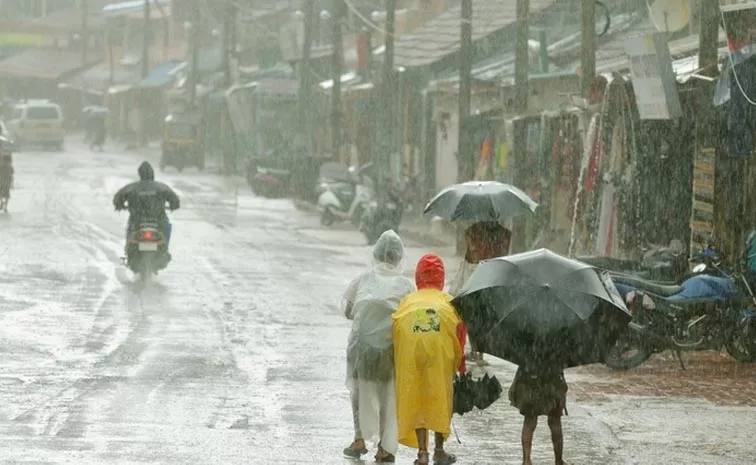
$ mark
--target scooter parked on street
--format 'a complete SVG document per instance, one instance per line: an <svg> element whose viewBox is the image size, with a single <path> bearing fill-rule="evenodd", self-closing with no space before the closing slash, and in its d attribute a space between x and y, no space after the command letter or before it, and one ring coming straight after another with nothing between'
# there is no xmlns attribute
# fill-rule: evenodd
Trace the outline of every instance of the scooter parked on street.
<svg viewBox="0 0 756 465"><path fill-rule="evenodd" d="M349 220L355 227L359 226L364 212L375 197L374 184L371 178L364 173L364 168L357 174L355 168L350 167L350 179L321 180L319 197L317 203L318 209L321 213L321 225L330 226L335 223Z"/></svg>

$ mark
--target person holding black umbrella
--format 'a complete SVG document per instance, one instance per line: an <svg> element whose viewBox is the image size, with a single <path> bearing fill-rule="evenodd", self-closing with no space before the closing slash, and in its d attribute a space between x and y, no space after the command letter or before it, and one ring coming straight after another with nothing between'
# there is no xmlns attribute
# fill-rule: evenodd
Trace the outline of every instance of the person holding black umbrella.
<svg viewBox="0 0 756 465"><path fill-rule="evenodd" d="M472 274L481 261L509 254L511 231L497 222L489 221L480 221L474 223L465 230L466 251L464 259L459 268L450 288L451 295L457 295L466 281ZM484 364L483 354L476 351L474 342L471 338L470 342L471 350L471 358L480 364Z"/></svg>
<svg viewBox="0 0 756 465"><path fill-rule="evenodd" d="M547 416L551 431L556 465L564 465L561 414L566 411L567 385L562 371L567 368L604 362L608 353L633 319L609 275L586 264L560 255L546 249L534 251L487 260L481 263L452 302L466 323L471 338L475 339L478 350L517 364L518 370L509 393L510 401L524 417L522 435L523 465L531 465L532 438L539 416Z"/></svg>
<svg viewBox="0 0 756 465"><path fill-rule="evenodd" d="M539 416L547 416L550 430L556 465L564 465L563 456L563 436L561 418L563 412L567 415L566 404L566 396L568 389L561 365L546 364L519 365L509 392L509 398L511 405L519 409L520 413L524 417L521 440L523 451L523 465L532 465L531 456L532 444L534 432L537 426Z"/></svg>

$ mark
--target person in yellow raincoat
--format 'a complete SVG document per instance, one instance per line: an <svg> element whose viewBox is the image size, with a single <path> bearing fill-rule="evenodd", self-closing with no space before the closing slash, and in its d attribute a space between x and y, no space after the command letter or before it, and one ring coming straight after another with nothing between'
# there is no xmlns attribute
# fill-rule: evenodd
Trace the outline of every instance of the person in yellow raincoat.
<svg viewBox="0 0 756 465"><path fill-rule="evenodd" d="M428 439L429 431L435 432L435 448L432 461L438 465L448 465L456 462L456 457L444 451L443 443L450 433L453 404L453 381L457 370L464 371L463 348L464 326L451 303L452 297L443 291L445 275L443 261L433 253L421 258L416 269L416 283L418 290L403 299L393 317L394 352L398 438L400 444L419 449L415 465L429 464Z"/></svg>

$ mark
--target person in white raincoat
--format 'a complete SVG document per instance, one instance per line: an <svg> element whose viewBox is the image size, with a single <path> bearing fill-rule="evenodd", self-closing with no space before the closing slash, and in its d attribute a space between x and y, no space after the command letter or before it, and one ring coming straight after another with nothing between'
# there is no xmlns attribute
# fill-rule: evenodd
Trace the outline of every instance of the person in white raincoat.
<svg viewBox="0 0 756 465"><path fill-rule="evenodd" d="M349 458L358 458L367 453L365 441L379 436L378 450L374 459L380 463L392 463L398 446L392 336L393 326L392 315L403 298L416 290L414 281L402 275L404 247L400 237L393 231L385 231L373 247L373 266L350 283L344 295L345 316L353 321L347 349L347 386L351 395L355 434L354 442L342 452Z"/></svg>

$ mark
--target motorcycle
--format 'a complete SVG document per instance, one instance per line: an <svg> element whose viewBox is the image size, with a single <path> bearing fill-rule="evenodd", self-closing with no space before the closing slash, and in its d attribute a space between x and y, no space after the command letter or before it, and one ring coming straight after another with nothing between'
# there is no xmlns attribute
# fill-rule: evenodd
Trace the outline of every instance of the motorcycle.
<svg viewBox="0 0 756 465"><path fill-rule="evenodd" d="M365 235L369 245L374 245L382 233L388 230L393 230L397 232L402 219L404 209L404 205L401 194L391 190L389 193L387 201L383 207L380 208L377 201L372 201L364 212L360 222L359 230Z"/></svg>
<svg viewBox="0 0 756 465"><path fill-rule="evenodd" d="M688 259L686 254L674 246L655 246L644 253L642 260L631 260L602 256L584 256L576 258L585 263L613 274L631 275L646 280L666 284L680 284L695 274L689 271L690 265L706 264L707 268L701 273L719 275L718 267L723 259L722 255L709 246L701 252Z"/></svg>
<svg viewBox="0 0 756 465"><path fill-rule="evenodd" d="M692 276L679 285L668 285L644 280L634 276L610 274L618 290L627 300L634 319L608 355L605 363L613 369L626 370L640 365L649 359L653 354L671 350L676 354L682 369L686 369L681 356L682 351L720 350L724 347L735 360L742 362L756 362L756 347L751 339L756 322L756 298L750 286L742 275L729 275L719 267L713 275L707 264L703 263L694 267Z"/></svg>
<svg viewBox="0 0 756 465"><path fill-rule="evenodd" d="M363 214L375 197L372 179L364 174L364 169L360 171L360 176L354 175L354 168L350 168L350 179L322 180L317 203L318 209L321 213L321 225L330 226L339 221L350 221L355 227L359 227ZM357 180L361 177L361 181Z"/></svg>
<svg viewBox="0 0 756 465"><path fill-rule="evenodd" d="M270 168L265 168L260 166L256 166L254 171L249 170L247 174L248 183L253 192L257 195L270 198L277 198L285 195L288 189L291 173L289 170Z"/></svg>
<svg viewBox="0 0 756 465"><path fill-rule="evenodd" d="M162 231L158 222L142 221L131 231L127 240L127 245L125 263L128 268L134 273L140 276L141 280L147 280L151 275L156 275L158 271L164 269L170 261L170 256L167 249L167 239Z"/></svg>
<svg viewBox="0 0 756 465"><path fill-rule="evenodd" d="M681 282L681 277L687 273L689 265L687 256L680 246L675 247L674 242L668 246L654 246L644 253L642 260L630 260L601 256L589 256L577 257L578 260L598 268L608 271L634 275L644 279L656 281Z"/></svg>

